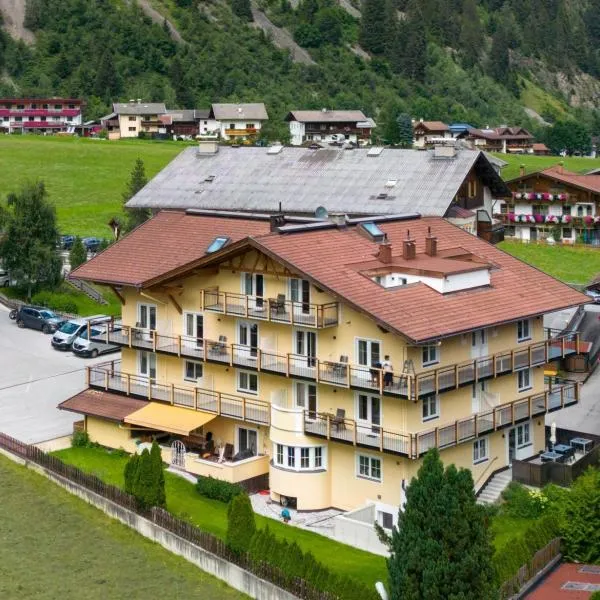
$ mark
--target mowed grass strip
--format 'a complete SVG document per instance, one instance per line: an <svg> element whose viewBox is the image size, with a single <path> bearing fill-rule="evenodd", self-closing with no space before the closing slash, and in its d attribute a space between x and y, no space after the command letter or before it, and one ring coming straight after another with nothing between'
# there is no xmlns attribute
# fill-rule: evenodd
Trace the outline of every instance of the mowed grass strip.
<svg viewBox="0 0 600 600"><path fill-rule="evenodd" d="M387 571L384 557L359 550L318 534L289 525L269 518L256 515L257 527L263 527L267 525L277 536L291 541L295 540L304 551L311 551L317 559L338 574L350 576L368 585L373 585L377 581L387 581ZM170 512L223 539L227 536L227 505L221 502L205 498L197 493L193 485L182 478L165 471L167 507ZM76 466L86 472L92 473L104 481L120 487L124 485L123 472L127 457L115 452L109 452L101 448L71 448L53 453L65 462Z"/></svg>
<svg viewBox="0 0 600 600"><path fill-rule="evenodd" d="M493 153L494 156L508 163L501 171L501 175L504 180L509 180L518 176L520 172L520 166L524 165L527 173L531 173L535 171L540 171L557 164L563 161L565 169L574 172L583 174L593 169L600 167L600 159L595 159L584 157L539 156L531 155L514 155L498 153Z"/></svg>
<svg viewBox="0 0 600 600"><path fill-rule="evenodd" d="M45 478L0 456L0 598L8 600L47 600L84 598L88 600L115 600L157 598L179 598L205 600L235 600L247 597L140 535L65 491Z"/></svg>
<svg viewBox="0 0 600 600"><path fill-rule="evenodd" d="M112 234L107 222L121 212L123 192L137 157L144 161L147 177L151 178L186 147L186 143L167 141L126 140L115 141L30 135L0 135L0 153L2 168L2 177L0 181L0 200L4 201L6 194L18 190L21 185L27 181L43 180L47 187L50 201L56 206L59 227L62 234L71 234L83 237L94 236L111 239Z"/></svg>
<svg viewBox="0 0 600 600"><path fill-rule="evenodd" d="M499 248L564 282L576 284L586 284L600 272L600 248L593 247L561 245L556 244L552 246L546 244L528 243L507 240L498 244Z"/></svg>

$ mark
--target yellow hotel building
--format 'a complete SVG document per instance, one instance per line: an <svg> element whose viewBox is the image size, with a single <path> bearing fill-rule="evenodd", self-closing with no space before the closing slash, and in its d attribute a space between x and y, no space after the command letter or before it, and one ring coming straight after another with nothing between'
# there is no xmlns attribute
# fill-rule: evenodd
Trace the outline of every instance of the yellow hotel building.
<svg viewBox="0 0 600 600"><path fill-rule="evenodd" d="M543 314L587 302L583 295L438 217L380 217L316 222L279 216L211 214L207 212L164 211L75 271L73 277L112 286L122 301L122 321L91 327L89 334L99 350L107 342L121 347L121 358L109 354L106 363L87 368L89 389L61 404L61 408L82 413L91 439L105 446L134 451L137 443L155 438L162 444L164 460L191 473L239 482L251 489L270 489L271 498L307 511L335 507L347 511L374 501L386 514L396 515L406 483L416 474L425 451L439 447L444 462L471 469L477 489L512 460L534 455L545 447L544 414L578 401L576 384L546 389L543 365L580 350L577 336L543 330Z"/></svg>

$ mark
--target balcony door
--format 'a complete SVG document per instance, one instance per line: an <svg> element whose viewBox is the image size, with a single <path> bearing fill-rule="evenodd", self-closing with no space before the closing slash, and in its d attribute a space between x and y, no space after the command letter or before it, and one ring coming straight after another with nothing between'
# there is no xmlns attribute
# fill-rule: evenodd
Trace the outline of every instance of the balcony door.
<svg viewBox="0 0 600 600"><path fill-rule="evenodd" d="M259 337L259 328L257 323L245 321L238 321L238 343L240 346L240 356L255 361L258 355Z"/></svg>
<svg viewBox="0 0 600 600"><path fill-rule="evenodd" d="M307 411L307 415L309 419L315 419L317 411L317 386L311 383L296 381L298 382L294 382L295 404L297 408L301 408Z"/></svg>
<svg viewBox="0 0 600 600"><path fill-rule="evenodd" d="M264 297L264 278L262 274L244 273L241 274L242 280L242 293L247 296L251 296L248 302L249 309L258 310L263 310L264 304L263 295Z"/></svg>
<svg viewBox="0 0 600 600"><path fill-rule="evenodd" d="M204 328L203 315L199 313L185 313L184 318L184 335L194 340L187 340L191 342L198 348L202 347L204 336Z"/></svg>
<svg viewBox="0 0 600 600"><path fill-rule="evenodd" d="M138 304L138 320L136 324L136 327L144 330L142 334L145 340L150 340L152 337L152 331L156 330L157 322L157 309L156 305L146 304Z"/></svg>
<svg viewBox="0 0 600 600"><path fill-rule="evenodd" d="M247 452L253 456L258 455L258 434L256 430L242 427L237 427L237 452Z"/></svg>
<svg viewBox="0 0 600 600"><path fill-rule="evenodd" d="M381 363L381 342L368 339L356 339L356 363L362 367L358 373L360 379L370 382L370 387L377 385L378 372L373 369L378 368Z"/></svg>
<svg viewBox="0 0 600 600"><path fill-rule="evenodd" d="M146 352L142 351L138 353L138 374L143 377L149 378L150 380L155 381L157 373L156 360L156 354L150 352Z"/></svg>
<svg viewBox="0 0 600 600"><path fill-rule="evenodd" d="M316 334L314 331L296 330L294 334L294 349L296 354L304 358L303 362L306 367L316 367L317 345Z"/></svg>
<svg viewBox="0 0 600 600"><path fill-rule="evenodd" d="M381 399L377 396L366 394L357 394L357 424L359 429L368 434L379 434L381 425Z"/></svg>
<svg viewBox="0 0 600 600"><path fill-rule="evenodd" d="M306 280L293 278L290 281L290 298L293 303L294 315L310 315L310 282Z"/></svg>
<svg viewBox="0 0 600 600"><path fill-rule="evenodd" d="M472 414L482 412L482 403L484 395L486 391L487 381L480 381L472 384Z"/></svg>
<svg viewBox="0 0 600 600"><path fill-rule="evenodd" d="M488 337L486 329L479 329L471 332L471 358L475 359L480 358L486 357L488 354Z"/></svg>

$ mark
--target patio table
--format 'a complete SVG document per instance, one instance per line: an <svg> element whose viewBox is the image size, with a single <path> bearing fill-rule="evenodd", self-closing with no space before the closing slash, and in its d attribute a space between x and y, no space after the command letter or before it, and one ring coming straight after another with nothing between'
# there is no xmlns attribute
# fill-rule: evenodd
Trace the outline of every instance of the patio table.
<svg viewBox="0 0 600 600"><path fill-rule="evenodd" d="M563 444L558 444L553 447L553 451L561 454L568 458L574 454L574 449L572 446Z"/></svg>
<svg viewBox="0 0 600 600"><path fill-rule="evenodd" d="M584 454L588 452L593 444L593 441L589 439L578 437L570 439L570 444L573 448L577 449L581 449Z"/></svg>
<svg viewBox="0 0 600 600"><path fill-rule="evenodd" d="M540 454L540 459L544 462L560 462L564 457L563 455L557 452L551 451Z"/></svg>

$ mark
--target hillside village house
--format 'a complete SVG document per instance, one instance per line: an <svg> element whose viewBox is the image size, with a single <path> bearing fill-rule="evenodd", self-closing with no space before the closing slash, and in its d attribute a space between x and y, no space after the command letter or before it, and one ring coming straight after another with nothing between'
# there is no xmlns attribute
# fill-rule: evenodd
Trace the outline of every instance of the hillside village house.
<svg viewBox="0 0 600 600"><path fill-rule="evenodd" d="M548 151L544 144L534 144L534 136L522 127L503 127L495 128L486 128L482 129L472 128L460 131L456 135L457 139L463 139L474 148L489 152L506 153L536 153L543 154Z"/></svg>
<svg viewBox="0 0 600 600"><path fill-rule="evenodd" d="M538 172L526 173L523 166L519 176L506 183L512 194L498 202L494 210L495 218L504 221L506 235L525 240L545 239L551 236L557 241L568 243L578 242L600 245L600 175L582 175L565 170L560 164Z"/></svg>
<svg viewBox="0 0 600 600"><path fill-rule="evenodd" d="M425 121L423 119L413 122L413 142L415 147L420 149L432 146L436 144L444 144L451 143L454 139L451 131L448 125L440 121Z"/></svg>
<svg viewBox="0 0 600 600"><path fill-rule="evenodd" d="M136 102L132 100L128 103L113 103L113 112L101 119L101 123L107 130L109 139L130 138L138 137L140 133L150 134L167 133L167 122L160 118L167 114L166 108L164 103L145 103L138 99Z"/></svg>
<svg viewBox="0 0 600 600"><path fill-rule="evenodd" d="M251 103L249 104L212 104L209 115L209 119L218 123L219 134L221 139L226 141L231 140L239 141L256 139L260 134L261 128L268 119L268 115L264 103Z"/></svg>
<svg viewBox="0 0 600 600"><path fill-rule="evenodd" d="M285 119L289 123L290 133L290 143L294 146L299 146L307 142L318 142L331 143L348 142L365 144L369 142L374 124L373 120L368 118L359 110L333 110L324 109L320 110L298 110L289 112Z"/></svg>
<svg viewBox="0 0 600 600"><path fill-rule="evenodd" d="M11 133L16 131L24 133L35 132L44 134L62 132L74 132L76 126L82 126L82 109L84 104L80 99L66 98L0 98L0 131Z"/></svg>
<svg viewBox="0 0 600 600"><path fill-rule="evenodd" d="M231 215L165 210L71 274L76 278L112 286L122 303L122 320L103 332L90 327L92 337L122 346L121 359L87 367L89 388L59 406L85 416L85 428L93 442L133 452L139 442L159 438L164 461L192 473L241 483L251 489L270 489L271 499L305 510L375 506L377 520L388 528L395 522L406 484L415 476L425 451L437 446L444 462L471 469L476 488L513 461L534 455L545 447L544 414L578 401L577 383L547 389L544 382L544 363L578 351L578 337L543 330L543 314L584 303L587 297L438 217L379 217L318 222L276 215Z"/></svg>
<svg viewBox="0 0 600 600"><path fill-rule="evenodd" d="M173 109L167 110L166 115L168 123L168 134L175 136L187 136L195 138L200 134L200 124L204 118L208 116L208 110L190 109Z"/></svg>
<svg viewBox="0 0 600 600"><path fill-rule="evenodd" d="M509 192L496 170L484 154L476 151L445 148L421 152L377 147L348 149L329 147L318 149L276 146L267 148L253 147L231 147L201 142L198 148L186 148L139 192L127 206L157 210L164 208L224 210L229 211L275 213L280 211L314 217L334 213L358 216L374 214L395 215L417 211L423 215L453 218L449 211L454 205L466 209L456 223L471 233L484 235L491 241L501 240L503 225L491 223L493 199L506 196Z"/></svg>

